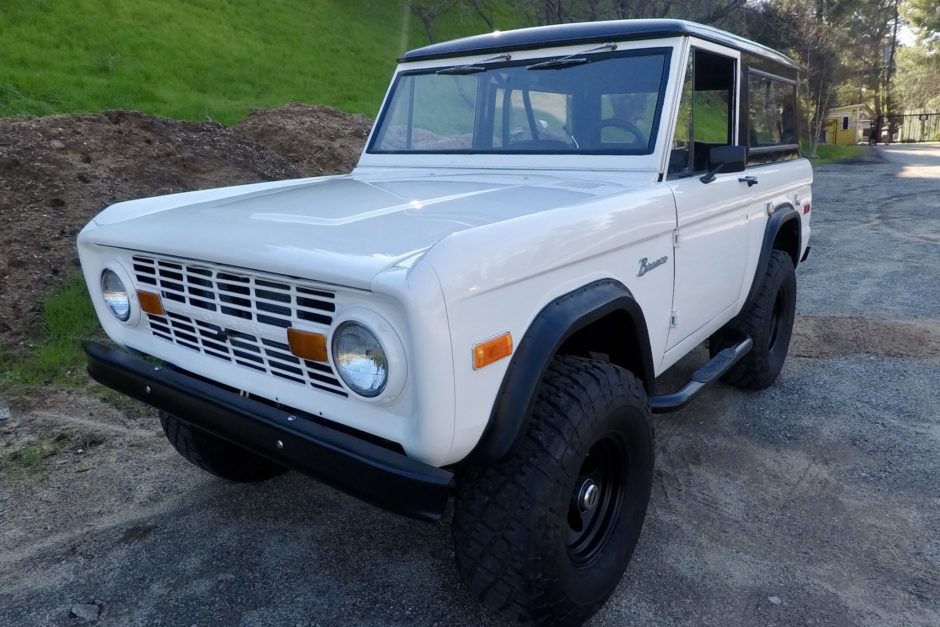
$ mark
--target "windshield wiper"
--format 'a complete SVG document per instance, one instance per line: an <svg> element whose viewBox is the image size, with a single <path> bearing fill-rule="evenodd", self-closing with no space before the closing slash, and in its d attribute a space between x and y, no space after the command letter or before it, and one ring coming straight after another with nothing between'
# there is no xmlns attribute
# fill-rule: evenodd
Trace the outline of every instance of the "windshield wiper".
<svg viewBox="0 0 940 627"><path fill-rule="evenodd" d="M437 70L435 73L439 75L467 75L485 71L487 68L476 63L485 63L501 60L506 61L511 60L511 55L504 53L478 62L454 66Z"/></svg>
<svg viewBox="0 0 940 627"><path fill-rule="evenodd" d="M561 57L540 62L527 66L526 69L533 70L561 69L567 67L588 63L594 60L587 57L577 56L604 50L614 51L618 48L617 44L613 43L607 43L600 46Z"/></svg>

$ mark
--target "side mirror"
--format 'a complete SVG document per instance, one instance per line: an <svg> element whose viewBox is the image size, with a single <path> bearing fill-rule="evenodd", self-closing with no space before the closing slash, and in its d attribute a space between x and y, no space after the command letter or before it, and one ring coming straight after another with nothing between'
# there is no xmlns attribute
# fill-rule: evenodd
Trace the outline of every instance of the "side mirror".
<svg viewBox="0 0 940 627"><path fill-rule="evenodd" d="M715 178L715 174L719 172L732 173L741 172L745 170L747 157L747 148L744 146L713 146L709 152L709 157L710 171L700 179L704 183L711 183Z"/></svg>

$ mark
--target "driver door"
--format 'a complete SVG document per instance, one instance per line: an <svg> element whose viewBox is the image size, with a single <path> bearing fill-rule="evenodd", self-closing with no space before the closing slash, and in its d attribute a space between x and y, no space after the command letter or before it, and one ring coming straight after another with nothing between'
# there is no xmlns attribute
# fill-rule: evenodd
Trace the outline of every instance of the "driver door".
<svg viewBox="0 0 940 627"><path fill-rule="evenodd" d="M678 348L677 352L684 352L710 335L728 319L741 294L749 252L749 212L753 206L753 197L746 182L739 181L743 173L717 174L711 182L705 183L700 179L710 171L709 151L713 146L734 145L737 140L737 105L739 56L692 46L690 52L666 182L674 194L677 210L677 233L675 250L675 282L672 323L667 343L667 351Z"/></svg>

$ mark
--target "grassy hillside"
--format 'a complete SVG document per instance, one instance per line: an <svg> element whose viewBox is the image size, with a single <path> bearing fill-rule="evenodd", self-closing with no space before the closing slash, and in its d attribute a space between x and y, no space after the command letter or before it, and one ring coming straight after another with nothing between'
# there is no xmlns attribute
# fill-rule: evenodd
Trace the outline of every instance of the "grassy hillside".
<svg viewBox="0 0 940 627"><path fill-rule="evenodd" d="M4 0L0 7L0 115L90 112L113 108L133 109L178 119L212 119L233 124L252 108L296 101L331 105L349 111L375 115L398 53L428 43L423 29L405 8L405 0ZM456 12L441 19L435 30L439 39L446 39L486 31L486 23L474 16ZM514 27L512 10L504 9L496 16L499 28Z"/></svg>

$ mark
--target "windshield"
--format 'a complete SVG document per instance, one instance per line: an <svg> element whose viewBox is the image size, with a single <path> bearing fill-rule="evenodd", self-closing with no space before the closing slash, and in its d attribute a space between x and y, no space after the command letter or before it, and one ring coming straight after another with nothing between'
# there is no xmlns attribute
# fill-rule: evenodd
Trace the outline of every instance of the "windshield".
<svg viewBox="0 0 940 627"><path fill-rule="evenodd" d="M532 59L483 65L451 66L399 73L393 85L369 147L369 153L499 153L612 154L643 155L652 153L658 128L670 51L667 47L643 50L585 55L572 63L549 59Z"/></svg>

